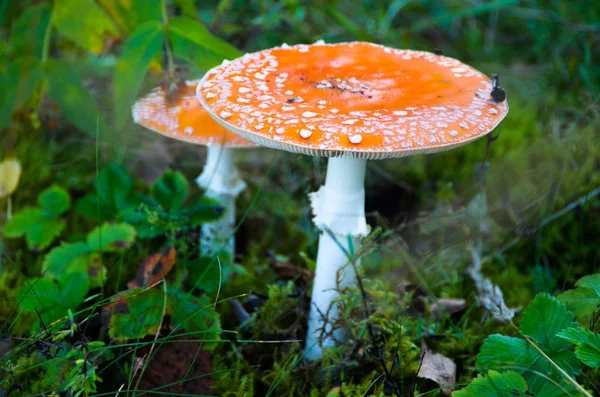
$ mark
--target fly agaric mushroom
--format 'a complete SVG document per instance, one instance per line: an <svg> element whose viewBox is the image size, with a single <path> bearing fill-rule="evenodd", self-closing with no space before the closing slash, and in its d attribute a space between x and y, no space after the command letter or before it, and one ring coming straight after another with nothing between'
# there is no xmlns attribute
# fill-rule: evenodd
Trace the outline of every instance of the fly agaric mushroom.
<svg viewBox="0 0 600 397"><path fill-rule="evenodd" d="M261 145L304 154L329 158L325 185L310 196L316 226L329 232L320 235L305 355L309 360L320 357L322 348L332 345L334 340L343 336L343 330L335 330L333 339L328 336L338 315L337 305L331 305L337 295L336 274L344 286L354 283L355 275L349 264L350 241L356 252L362 239L369 231L364 212L364 180L367 159L382 159L448 150L468 143L490 132L508 114L507 102L496 102L489 96L494 84L484 74L457 60L427 52L395 49L364 42L349 43L284 46L250 54L210 70L198 85L198 95L202 104L218 122L230 130ZM317 344L320 331L324 331L321 346ZM323 318L327 312L330 320Z"/></svg>
<svg viewBox="0 0 600 397"><path fill-rule="evenodd" d="M206 255L214 254L223 247L233 256L235 252L234 227L235 223L235 198L247 186L239 176L233 158L235 148L255 147L254 143L228 131L213 120L200 104L196 96L197 80L181 82L171 94L161 87L157 87L148 94L137 101L133 108L133 118L136 123L168 137L187 142L207 146L207 161L202 173L196 180L197 184L206 191L207 196L215 199L224 206L224 214L219 220L203 225L200 243L202 253Z"/></svg>

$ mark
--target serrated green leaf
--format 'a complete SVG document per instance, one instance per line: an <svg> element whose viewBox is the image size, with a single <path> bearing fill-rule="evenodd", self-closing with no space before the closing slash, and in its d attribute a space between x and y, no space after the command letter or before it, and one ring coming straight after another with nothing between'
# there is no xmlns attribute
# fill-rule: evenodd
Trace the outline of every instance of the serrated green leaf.
<svg viewBox="0 0 600 397"><path fill-rule="evenodd" d="M7 67L0 76L0 92L3 92L0 96L0 129L6 127L9 123L14 112L22 107L32 96L36 88L43 81L43 71L39 61L32 58L19 58L9 63Z"/></svg>
<svg viewBox="0 0 600 397"><path fill-rule="evenodd" d="M134 227L125 223L114 224L106 223L96 228L87 235L86 241L91 250L96 251L101 251L110 252L121 251L129 247L134 242L136 235L136 231Z"/></svg>
<svg viewBox="0 0 600 397"><path fill-rule="evenodd" d="M57 219L50 219L44 216L39 208L33 208L29 207L14 215L12 219L5 225L4 232L4 236L11 238L15 238L25 236L28 249L41 251L48 247L56 237L60 235L65 226L65 221Z"/></svg>
<svg viewBox="0 0 600 397"><path fill-rule="evenodd" d="M77 201L74 207L76 213L89 218L100 220L107 220L114 219L117 214L116 208L112 205L103 200L97 194L87 194Z"/></svg>
<svg viewBox="0 0 600 397"><path fill-rule="evenodd" d="M203 197L178 212L181 217L185 219L185 222L190 224L191 226L195 226L218 219L223 215L224 209L216 200L207 197Z"/></svg>
<svg viewBox="0 0 600 397"><path fill-rule="evenodd" d="M188 332L203 332L198 337L207 342L203 343L203 349L209 350L215 347L221 331L220 321L218 315L214 309L214 305L211 303L206 295L199 297L188 294L178 292L172 295L173 298L171 320L174 327L186 330Z"/></svg>
<svg viewBox="0 0 600 397"><path fill-rule="evenodd" d="M586 276L577 281L575 289L567 291L557 297L558 299L566 305L577 317L581 317L589 315L597 311L600 307L600 274L596 274L592 275Z"/></svg>
<svg viewBox="0 0 600 397"><path fill-rule="evenodd" d="M221 273L218 262L215 257L201 256L200 258L187 262L184 265L188 272L187 280L190 286L191 287L200 289L208 293L212 293L218 290L221 278Z"/></svg>
<svg viewBox="0 0 600 397"><path fill-rule="evenodd" d="M195 65L201 68L208 69L219 64L225 59L231 60L241 56L241 53L232 45L223 40L212 35L204 25L200 21L187 17L174 17L169 20L168 27L168 33L174 55Z"/></svg>
<svg viewBox="0 0 600 397"><path fill-rule="evenodd" d="M592 274L594 275L590 275L583 277L576 282L576 287L586 288L590 289L597 293L600 297L600 274Z"/></svg>
<svg viewBox="0 0 600 397"><path fill-rule="evenodd" d="M109 336L114 340L118 342L123 342L129 340L142 338L148 335L156 333L161 319L164 303L164 291L157 289L149 289L135 288L117 296L118 300L127 306L127 312L123 313L119 312L112 314L109 324ZM170 313L169 307L165 313Z"/></svg>
<svg viewBox="0 0 600 397"><path fill-rule="evenodd" d="M188 194L188 182L183 174L175 171L167 170L160 179L158 179L152 187L152 193L157 202L164 208L168 210L173 210L181 208Z"/></svg>
<svg viewBox="0 0 600 397"><path fill-rule="evenodd" d="M49 60L46 65L46 69L48 88L48 96L60 106L60 110L66 119L82 131L95 137L97 132L101 134L105 127L103 118L93 98L85 88L81 79L67 64L62 61L54 60Z"/></svg>
<svg viewBox="0 0 600 397"><path fill-rule="evenodd" d="M90 248L86 243L80 242L78 243L63 243L61 246L53 248L45 257L42 267L42 273L47 277L51 277L59 279L67 274L77 272L85 272L85 269L79 268L80 264L75 262L76 259L91 252Z"/></svg>
<svg viewBox="0 0 600 397"><path fill-rule="evenodd" d="M585 364L593 368L600 368L600 335L595 333L590 330L586 330L581 328L571 328L561 331L558 336L577 346L575 352L577 357Z"/></svg>
<svg viewBox="0 0 600 397"><path fill-rule="evenodd" d="M17 238L23 236L31 228L36 224L43 221L43 217L39 208L25 207L23 210L13 215L12 219L5 224L4 231L4 236L10 238Z"/></svg>
<svg viewBox="0 0 600 397"><path fill-rule="evenodd" d="M31 57L41 59L42 55L44 39L51 16L51 9L47 3L42 3L38 5L30 7L21 15L14 25L11 33L10 48L9 52L11 60L20 57Z"/></svg>
<svg viewBox="0 0 600 397"><path fill-rule="evenodd" d="M29 312L33 313L37 309L40 313L43 319L47 324L60 318L67 315L68 309L73 309L81 304L89 288L89 283L87 277L82 274L75 273L66 276L59 281L55 281L45 278L31 280L24 286L19 295L19 306L25 312Z"/></svg>
<svg viewBox="0 0 600 397"><path fill-rule="evenodd" d="M530 390L536 395L545 396L563 396L562 389L573 391L573 386L565 380L563 376L551 365L549 361L536 351L528 342L522 339L495 334L486 338L477 357L477 367L480 372L485 372L492 369L511 370L521 374L526 380ZM572 351L560 351L549 355L554 362L572 377L580 373L580 365ZM549 383L555 388L547 388Z"/></svg>
<svg viewBox="0 0 600 397"><path fill-rule="evenodd" d="M38 197L38 202L40 205L44 216L55 218L62 214L70 208L71 200L68 192L59 186L55 185L44 190Z"/></svg>
<svg viewBox="0 0 600 397"><path fill-rule="evenodd" d="M567 310L566 306L555 298L546 294L538 294L526 309L521 319L520 330L522 334L527 336L536 342L542 345L543 350L547 353L558 352L569 348L569 344L563 339L557 336L558 332L566 328L577 327L578 325L574 320L573 314Z"/></svg>
<svg viewBox="0 0 600 397"><path fill-rule="evenodd" d="M115 211L121 209L128 207L130 204L127 199L131 192L134 184L132 179L123 168L115 164L111 164L103 169L99 174L95 184L98 195L105 204L113 207Z"/></svg>
<svg viewBox="0 0 600 397"><path fill-rule="evenodd" d="M104 40L108 37L120 37L119 33L111 20L95 3L88 0L55 0L54 5L52 22L59 33L73 41L82 47L94 53L98 54L102 52L104 48Z"/></svg>
<svg viewBox="0 0 600 397"><path fill-rule="evenodd" d="M127 120L131 113L131 108L134 103L144 77L154 57L160 50L163 43L164 35L164 31L161 24L155 21L149 21L139 26L128 39L126 46L122 54L117 63L113 83L115 109L116 125L118 129L122 128Z"/></svg>
<svg viewBox="0 0 600 397"><path fill-rule="evenodd" d="M498 335L492 335L485 340L477 358L477 366L480 371L484 371L492 369L504 369L513 370L523 375L529 386L529 390L536 395L545 396L562 396L564 390L577 394L573 388L545 357L540 354L528 342L523 339ZM550 359L572 377L577 376L580 372L580 364L572 351L567 341L557 336L558 332L570 327L578 327L577 323L573 322L573 316L564 305L554 298L545 294L538 294L527 308L521 320L520 332L531 339Z"/></svg>
<svg viewBox="0 0 600 397"><path fill-rule="evenodd" d="M524 396L527 389L527 383L518 373L510 371L502 373L493 370L489 370L486 376L479 375L469 386L459 391L452 393L453 397L510 397Z"/></svg>

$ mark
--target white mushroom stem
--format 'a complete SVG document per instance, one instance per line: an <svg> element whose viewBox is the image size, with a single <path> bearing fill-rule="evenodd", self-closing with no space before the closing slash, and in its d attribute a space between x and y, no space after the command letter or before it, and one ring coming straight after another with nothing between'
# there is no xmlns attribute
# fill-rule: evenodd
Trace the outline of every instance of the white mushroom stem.
<svg viewBox="0 0 600 397"><path fill-rule="evenodd" d="M217 200L224 208L224 215L214 222L203 224L201 232L200 244L201 254L210 256L222 250L229 252L233 260L235 253L235 239L234 235L235 223L235 200L238 194L245 189L246 184L239 176L233 160L233 149L218 145L209 145L207 153L207 161L203 171L196 181L198 185L206 191L206 196Z"/></svg>
<svg viewBox="0 0 600 397"><path fill-rule="evenodd" d="M315 223L322 231L320 236L312 298L305 351L305 357L311 361L320 357L323 349L332 346L336 340L344 339L344 330L340 328L331 333L333 326L339 317L339 309L337 303L332 303L338 296L338 289L355 284L356 275L350 262L349 255L358 250L362 239L369 231L365 216L365 197L364 184L366 165L366 159L346 158L329 158L325 185L316 192L310 194ZM319 344L319 338L323 334L322 344Z"/></svg>

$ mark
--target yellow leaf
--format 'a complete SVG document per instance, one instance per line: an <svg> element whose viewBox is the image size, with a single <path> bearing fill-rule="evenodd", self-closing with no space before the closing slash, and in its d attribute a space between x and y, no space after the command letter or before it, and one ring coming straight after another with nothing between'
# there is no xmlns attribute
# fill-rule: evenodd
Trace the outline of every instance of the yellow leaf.
<svg viewBox="0 0 600 397"><path fill-rule="evenodd" d="M21 167L20 163L16 160L12 159L8 159L0 163L0 199L8 196L13 193L16 189L18 185L21 173Z"/></svg>

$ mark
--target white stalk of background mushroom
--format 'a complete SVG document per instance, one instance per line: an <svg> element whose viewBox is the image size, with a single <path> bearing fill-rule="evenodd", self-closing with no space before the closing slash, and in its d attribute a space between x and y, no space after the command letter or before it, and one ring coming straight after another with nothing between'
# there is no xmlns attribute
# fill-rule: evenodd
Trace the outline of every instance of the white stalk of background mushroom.
<svg viewBox="0 0 600 397"><path fill-rule="evenodd" d="M240 192L245 189L246 183L240 178L233 159L234 149L219 145L207 145L207 161L202 173L195 181L205 192L206 196L217 200L224 208L223 216L216 221L203 224L201 231L200 248L203 255L213 255L224 249L234 257L235 253L235 201Z"/></svg>
<svg viewBox="0 0 600 397"><path fill-rule="evenodd" d="M365 196L364 185L366 166L366 159L350 158L329 158L325 184L316 192L310 194L315 223L322 231L319 240L319 244L305 351L305 357L310 360L321 357L322 349L333 346L336 339L341 341L344 337L344 330L340 328L333 331L333 337L328 336L339 317L339 307L333 302L339 295L337 290L355 284L356 276L348 254L359 249L361 240L369 231L365 216ZM324 332L321 346L318 342L322 332Z"/></svg>

